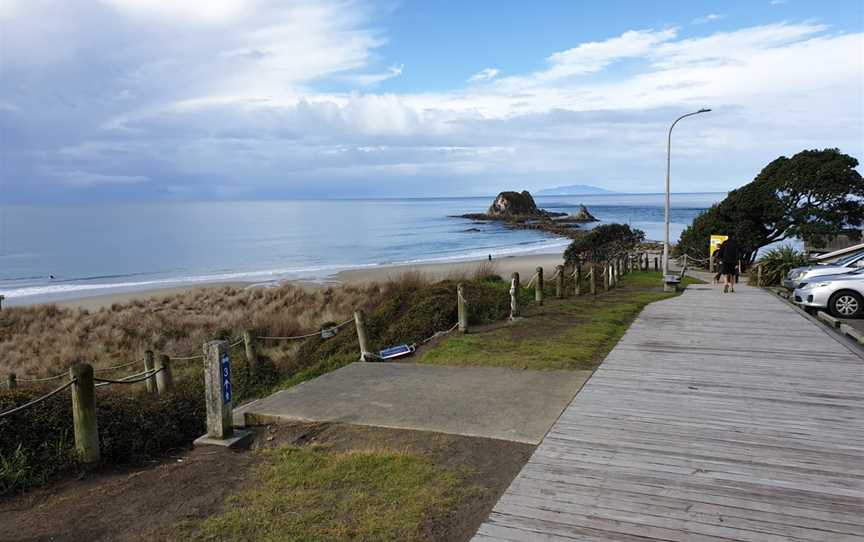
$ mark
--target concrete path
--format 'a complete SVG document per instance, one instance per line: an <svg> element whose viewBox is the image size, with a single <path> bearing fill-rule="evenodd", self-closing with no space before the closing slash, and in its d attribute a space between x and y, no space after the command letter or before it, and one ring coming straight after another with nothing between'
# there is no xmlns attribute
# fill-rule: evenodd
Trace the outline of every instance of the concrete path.
<svg viewBox="0 0 864 542"><path fill-rule="evenodd" d="M682 296L649 306L558 420L474 537L476 541L580 540L601 541L740 541L763 542L864 540L864 362L857 354L772 294L740 284L737 293L724 295L709 285L691 287Z"/></svg>
<svg viewBox="0 0 864 542"><path fill-rule="evenodd" d="M405 363L355 363L239 409L248 424L267 423L280 420L338 422L394 428L422 430L469 436L486 437L535 444L539 442L589 376L589 371L533 371L484 367L454 368Z"/></svg>

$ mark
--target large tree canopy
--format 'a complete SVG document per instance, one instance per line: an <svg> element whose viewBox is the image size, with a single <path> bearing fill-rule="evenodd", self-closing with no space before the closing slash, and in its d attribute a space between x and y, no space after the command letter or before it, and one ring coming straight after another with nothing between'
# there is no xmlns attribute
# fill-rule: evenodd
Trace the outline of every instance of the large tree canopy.
<svg viewBox="0 0 864 542"><path fill-rule="evenodd" d="M791 158L781 157L771 162L748 184L729 193L723 201L704 212L683 232L678 246L680 251L701 258L707 257L709 239L711 234L729 235L735 237L746 261L752 261L760 247L785 239L795 237L820 245L829 236L840 233L848 228L859 228L864 220L864 179L854 168L859 164L855 158L841 153L838 149L802 151Z"/></svg>

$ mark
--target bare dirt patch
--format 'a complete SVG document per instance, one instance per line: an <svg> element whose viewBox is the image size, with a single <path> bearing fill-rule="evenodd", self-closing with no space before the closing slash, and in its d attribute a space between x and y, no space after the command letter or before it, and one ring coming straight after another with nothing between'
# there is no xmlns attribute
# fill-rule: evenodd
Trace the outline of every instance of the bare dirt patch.
<svg viewBox="0 0 864 542"><path fill-rule="evenodd" d="M266 460L266 455L255 450L289 444L297 446L323 445L335 451L366 450L390 450L423 455L442 468L455 468L467 473L467 482L480 489L470 500L460 502L458 506L426 518L418 534L420 540L460 541L469 539L533 451L533 446L514 442L413 431L333 424L292 424L258 428L252 451L236 452L210 447L194 449L144 468L95 472L80 480L71 479L0 502L0 541L182 540L197 523L223 510L228 497L255 483L255 468Z"/></svg>

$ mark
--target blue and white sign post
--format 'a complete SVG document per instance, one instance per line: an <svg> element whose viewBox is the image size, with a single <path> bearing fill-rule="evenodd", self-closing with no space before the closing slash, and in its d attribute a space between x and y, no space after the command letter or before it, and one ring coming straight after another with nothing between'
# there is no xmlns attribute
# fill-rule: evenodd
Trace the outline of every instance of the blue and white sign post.
<svg viewBox="0 0 864 542"><path fill-rule="evenodd" d="M232 403L231 365L227 341L212 341L204 344L205 395L207 415L207 436L211 438L222 439L230 438L233 434Z"/></svg>

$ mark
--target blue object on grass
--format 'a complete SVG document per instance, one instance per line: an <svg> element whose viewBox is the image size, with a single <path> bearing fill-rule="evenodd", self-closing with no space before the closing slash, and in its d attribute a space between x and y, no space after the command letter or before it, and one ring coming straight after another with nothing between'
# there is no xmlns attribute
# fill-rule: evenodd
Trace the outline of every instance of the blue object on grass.
<svg viewBox="0 0 864 542"><path fill-rule="evenodd" d="M403 345L394 346L383 350L379 352L379 357L383 360L396 358L412 354L415 350L415 347L403 344Z"/></svg>

